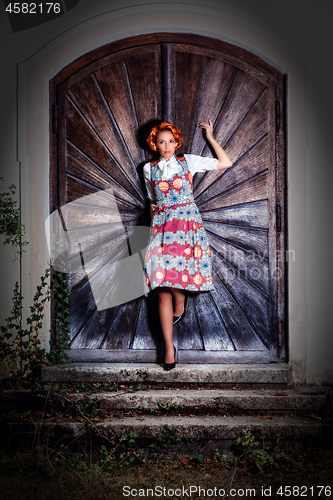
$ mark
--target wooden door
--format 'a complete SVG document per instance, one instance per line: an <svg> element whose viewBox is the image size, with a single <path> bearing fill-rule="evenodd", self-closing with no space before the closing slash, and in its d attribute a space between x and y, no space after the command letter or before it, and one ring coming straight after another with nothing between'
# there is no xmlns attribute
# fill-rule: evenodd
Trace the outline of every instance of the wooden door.
<svg viewBox="0 0 333 500"><path fill-rule="evenodd" d="M182 130L184 142L180 153L188 152L209 156L213 155L197 123L211 117L215 128L215 136L235 164L227 171L198 174L194 177L194 194L208 234L213 258L215 291L189 297L185 320L174 328L179 362L249 363L285 360L285 306L284 225L283 76L256 56L234 46L208 38L189 35L160 34L136 37L104 47L85 56L63 70L51 83L52 124L51 139L51 206L66 207L66 230L84 244L83 258L89 259L89 273L82 260L81 272L69 273L71 328L71 357L79 360L152 362L163 358L163 342L157 315L157 297L153 294L100 310L93 292L93 279L102 283L109 277L108 294L117 285L109 276L109 263L127 257L131 232L149 223L142 172L143 164L154 158L144 142L151 125L166 118ZM96 196L103 201L94 204Z"/></svg>

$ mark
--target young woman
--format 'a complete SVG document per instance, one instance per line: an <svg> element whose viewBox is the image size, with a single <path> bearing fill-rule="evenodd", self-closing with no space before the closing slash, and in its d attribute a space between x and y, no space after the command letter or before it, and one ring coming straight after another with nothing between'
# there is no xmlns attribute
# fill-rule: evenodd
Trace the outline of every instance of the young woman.
<svg viewBox="0 0 333 500"><path fill-rule="evenodd" d="M148 196L150 200L151 230L145 260L145 293L157 288L159 296L159 316L166 348L164 369L169 370L175 367L175 349L173 345L173 325L183 319L185 312L185 292L195 292L208 291L214 288L212 272L211 255L207 237L200 214L193 197L192 186L193 175L197 172L226 169L232 166L230 158L214 138L212 122L200 123L200 127L205 130L207 139L213 148L217 158L211 158L188 154L178 158L174 155L182 143L181 131L169 122L164 122L156 126L150 131L147 141L151 149L160 154L160 160L144 165L144 175Z"/></svg>

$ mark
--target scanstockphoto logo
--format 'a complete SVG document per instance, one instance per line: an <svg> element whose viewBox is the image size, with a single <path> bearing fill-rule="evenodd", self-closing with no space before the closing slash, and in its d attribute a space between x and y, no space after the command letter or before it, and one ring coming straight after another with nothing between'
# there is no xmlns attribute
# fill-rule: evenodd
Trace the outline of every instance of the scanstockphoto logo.
<svg viewBox="0 0 333 500"><path fill-rule="evenodd" d="M43 0L39 0L36 2L9 2L8 0L4 0L5 11L8 16L12 31L14 33L32 28L53 20L64 15L75 7L79 2L79 0L59 0L55 2L48 2Z"/></svg>
<svg viewBox="0 0 333 500"><path fill-rule="evenodd" d="M124 223L119 212L113 190L109 188L80 198L63 206L52 213L47 219L45 223L46 236L51 266L57 271L76 274L78 277L87 275L96 305L99 311L123 304L144 295L144 260L150 231L149 227L132 225Z"/></svg>
<svg viewBox="0 0 333 500"><path fill-rule="evenodd" d="M296 259L296 254L294 250L290 249L282 253L279 251L276 252L276 259L270 259L268 249L263 248L260 250L253 250L249 244L247 248L242 248L230 241L220 249L218 255L215 251L212 256L213 269L217 276L225 283L229 283L235 280L247 280L255 284L260 287L267 285L270 280L278 280L284 277L285 270L284 263L291 264L295 263ZM243 239L239 244L246 244ZM253 240L252 245L254 246L257 240Z"/></svg>

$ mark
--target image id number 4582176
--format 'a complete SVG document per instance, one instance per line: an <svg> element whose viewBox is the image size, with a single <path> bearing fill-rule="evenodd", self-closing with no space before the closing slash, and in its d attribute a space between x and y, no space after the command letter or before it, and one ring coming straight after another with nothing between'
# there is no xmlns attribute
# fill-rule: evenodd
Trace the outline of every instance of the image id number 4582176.
<svg viewBox="0 0 333 500"><path fill-rule="evenodd" d="M16 2L12 2L8 4L5 10L11 14L59 14L61 11L61 7L60 3L46 2L36 3Z"/></svg>
<svg viewBox="0 0 333 500"><path fill-rule="evenodd" d="M312 487L304 486L280 486L276 492L276 496L285 497L293 497L291 498L300 497L313 497L314 495L325 498L330 498L332 493L331 487L326 485L327 486L310 486Z"/></svg>

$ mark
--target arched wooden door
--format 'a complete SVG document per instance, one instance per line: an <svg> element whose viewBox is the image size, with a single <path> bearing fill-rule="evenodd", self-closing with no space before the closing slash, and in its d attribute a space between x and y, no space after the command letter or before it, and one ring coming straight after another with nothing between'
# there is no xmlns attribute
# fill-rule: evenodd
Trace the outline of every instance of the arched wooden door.
<svg viewBox="0 0 333 500"><path fill-rule="evenodd" d="M189 297L185 320L174 328L179 362L252 363L285 360L284 319L285 315L284 216L283 75L253 54L227 43L199 36L175 34L158 34L136 37L111 44L85 55L63 70L51 82L52 127L51 136L51 211L56 207L84 205L82 215L65 221L69 232L80 234L85 243L85 258L93 254L91 275L105 282L106 260L122 259L127 253L128 235L133 228L148 223L142 169L144 163L153 158L145 143L145 138L152 123L166 118L182 130L184 140L181 152L213 156L197 122L211 118L215 126L215 136L234 162L230 170L196 175L194 179L194 194L208 234L213 257L215 291ZM163 358L163 344L156 311L156 297L141 297L99 311L83 261L81 272L69 274L71 329L71 357L78 360L105 361L153 361ZM116 219L105 196L98 208L91 201L97 193L108 193L112 190L118 214ZM111 279L109 289L116 285Z"/></svg>

